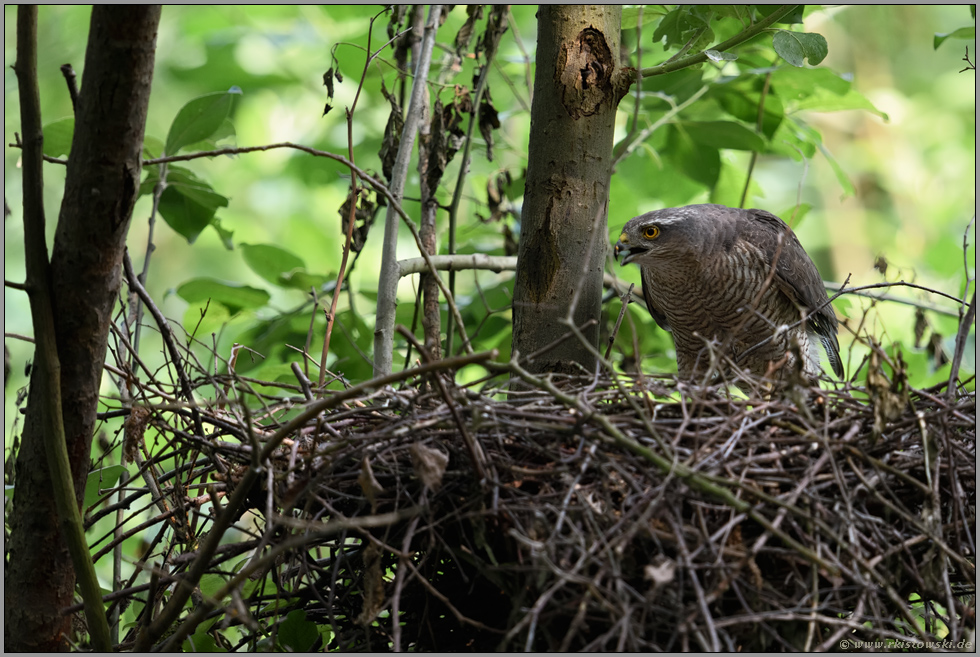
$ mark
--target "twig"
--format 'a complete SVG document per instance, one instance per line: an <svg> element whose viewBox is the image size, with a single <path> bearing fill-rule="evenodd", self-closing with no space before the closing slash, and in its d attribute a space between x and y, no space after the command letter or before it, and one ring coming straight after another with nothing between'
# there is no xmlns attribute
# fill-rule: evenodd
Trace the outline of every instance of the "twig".
<svg viewBox="0 0 980 657"><path fill-rule="evenodd" d="M77 105L79 92L78 89L76 75L71 64L65 64L60 67L60 69L66 81L69 94L73 107L73 111L77 111Z"/></svg>
<svg viewBox="0 0 980 657"><path fill-rule="evenodd" d="M326 314L327 324L321 355L318 383L318 389L323 389L327 370L326 365L338 301L343 285L356 217L356 212L359 199L358 176L354 166L353 139L353 116L371 63L387 44L373 53L370 50L373 25L379 14L370 18L367 40L367 55L354 100L349 108L346 108L348 155L350 162L351 179L349 196L350 207L341 262L329 309Z"/></svg>
<svg viewBox="0 0 980 657"><path fill-rule="evenodd" d="M452 415L466 446L481 488L486 484L487 478L485 466L486 457L479 444L468 431L456 405L453 401L440 376L436 373L432 376L444 400ZM412 344L421 355L424 362L430 364L436 362L427 351L419 344L414 335L403 326L399 324L395 329Z"/></svg>
<svg viewBox="0 0 980 657"><path fill-rule="evenodd" d="M608 344L607 349L603 357L608 360L609 358L623 319L626 314L631 295L635 284L631 283L627 291L621 296L622 306L616 322L612 331L608 339Z"/></svg>
<svg viewBox="0 0 980 657"><path fill-rule="evenodd" d="M769 15L743 31L722 43L717 45L710 49L723 52L743 43L753 38L792 12L799 5L783 5ZM668 62L649 68L640 71L640 78L666 74L697 64L706 62L708 58L704 51L669 63Z"/></svg>
<svg viewBox="0 0 980 657"><path fill-rule="evenodd" d="M760 95L757 116L756 132L761 136L763 133L763 125L765 109L765 100L769 91L773 69L770 69L765 76L763 87ZM744 208L747 197L749 191L753 173L758 157L758 151L753 150L751 154L747 172L746 179L740 199L739 208Z"/></svg>

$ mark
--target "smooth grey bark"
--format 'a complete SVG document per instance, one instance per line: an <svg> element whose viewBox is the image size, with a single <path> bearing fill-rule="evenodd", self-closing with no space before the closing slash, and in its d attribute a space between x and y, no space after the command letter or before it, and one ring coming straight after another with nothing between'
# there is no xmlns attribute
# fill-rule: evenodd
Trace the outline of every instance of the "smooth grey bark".
<svg viewBox="0 0 980 657"><path fill-rule="evenodd" d="M538 12L538 37L528 161L514 297L514 350L522 356L536 351L568 333L567 317L578 327L600 316L603 266L608 241L606 219L616 107L634 79L634 70L619 67L621 12L620 6L541 6ZM565 340L527 365L531 372L579 373L593 370L596 360L587 345L576 339ZM584 334L593 347L598 346L598 326L592 325Z"/></svg>
<svg viewBox="0 0 980 657"><path fill-rule="evenodd" d="M398 265L397 258L397 237L399 218L393 206L389 203L386 213L380 276L378 290L378 303L374 341L374 377L390 374L392 369L395 315L397 304ZM394 198L401 201L412 151L419 125L433 47L442 9L442 5L433 5L430 10L414 78L411 97L393 170L390 190Z"/></svg>

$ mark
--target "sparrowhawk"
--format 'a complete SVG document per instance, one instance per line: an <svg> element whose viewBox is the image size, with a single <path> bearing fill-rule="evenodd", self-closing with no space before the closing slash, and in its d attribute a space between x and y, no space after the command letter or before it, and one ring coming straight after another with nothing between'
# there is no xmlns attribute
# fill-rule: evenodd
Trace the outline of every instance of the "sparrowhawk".
<svg viewBox="0 0 980 657"><path fill-rule="evenodd" d="M649 311L659 326L673 334L679 373L687 379L711 370L711 355L706 347L712 340L732 361L755 374L783 381L793 371L797 353L803 355L802 372L811 380L821 372L816 342L820 341L837 376L843 376L837 337L837 320L817 269L788 225L772 213L756 209L735 209L713 203L653 211L631 219L625 226L614 250L622 265L635 262L641 268L642 290Z"/></svg>

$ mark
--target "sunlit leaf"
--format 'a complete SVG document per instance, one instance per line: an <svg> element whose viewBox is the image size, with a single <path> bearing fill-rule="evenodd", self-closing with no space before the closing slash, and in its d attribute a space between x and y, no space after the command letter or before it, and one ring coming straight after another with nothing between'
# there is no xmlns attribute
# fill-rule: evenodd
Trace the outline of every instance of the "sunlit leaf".
<svg viewBox="0 0 980 657"><path fill-rule="evenodd" d="M739 123L727 121L707 121L701 122L688 121L680 123L684 130L690 135L692 140L700 144L717 148L722 148L753 151L763 151L766 145L765 140L752 130Z"/></svg>
<svg viewBox="0 0 980 657"><path fill-rule="evenodd" d="M221 128L231 111L235 97L242 93L238 87L232 87L229 91L207 94L190 101L181 108L171 125L166 142L165 152L169 155L175 155L182 147L213 137Z"/></svg>
<svg viewBox="0 0 980 657"><path fill-rule="evenodd" d="M177 287L177 294L186 301L191 303L209 300L225 305L232 312L242 309L252 309L262 307L268 303L270 296L266 291L245 285L220 281L212 278L203 277L190 280Z"/></svg>
<svg viewBox="0 0 980 657"><path fill-rule="evenodd" d="M69 155L72 143L74 126L74 117L68 117L50 123L42 127L43 139L43 154L52 157L60 157L64 155Z"/></svg>
<svg viewBox="0 0 980 657"><path fill-rule="evenodd" d="M87 507L94 505L106 489L110 489L115 485L122 473L126 471L126 468L120 465L111 465L90 472L86 481L85 500L84 504Z"/></svg>
<svg viewBox="0 0 980 657"><path fill-rule="evenodd" d="M941 44L949 38L971 40L975 40L976 36L975 31L975 26L970 26L966 27L963 27L948 33L936 33L934 36L934 49L938 49Z"/></svg>
<svg viewBox="0 0 980 657"><path fill-rule="evenodd" d="M717 148L698 143L686 132L675 125L669 127L667 150L664 156L676 165L685 175L709 188L713 187L717 180L720 170L720 156Z"/></svg>
<svg viewBox="0 0 980 657"><path fill-rule="evenodd" d="M817 65L827 56L828 50L826 39L821 35L813 33L803 33L780 30L773 35L773 47L780 56L794 66L803 67L804 59L808 60L811 66Z"/></svg>

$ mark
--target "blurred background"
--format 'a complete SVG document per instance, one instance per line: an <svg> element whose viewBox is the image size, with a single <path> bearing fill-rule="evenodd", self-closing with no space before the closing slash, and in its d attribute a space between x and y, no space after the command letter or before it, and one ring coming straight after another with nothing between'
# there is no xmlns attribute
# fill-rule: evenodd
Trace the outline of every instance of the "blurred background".
<svg viewBox="0 0 980 657"><path fill-rule="evenodd" d="M904 280L963 297L966 279L975 275L975 232L966 230L975 211L975 72L961 72L966 46L974 59L974 41L951 37L935 48L936 36L976 24L968 6L864 6L807 7L803 29L826 37L829 55L818 65L852 84L839 94L803 95L795 106L783 96L786 124L819 145L811 157L778 138L756 160L745 206L768 209L790 222L827 280L857 285ZM352 105L364 64L370 18L380 9L362 6L166 6L160 28L147 134L162 143L179 108L202 94L241 88L232 117L236 133L221 144L247 146L289 141L347 155L345 108ZM242 245L276 244L301 259L307 272L326 280L320 296L328 300L344 246L340 210L349 189L346 169L331 161L286 149L188 162L183 164L229 200L215 215L234 248L229 250L218 231L208 228L191 244L161 220L156 221L147 287L166 315L192 331L205 304L188 302L176 292L188 280L204 276L268 291L271 301L261 308L236 310L212 305L197 334L226 358L236 340L262 351L263 340L302 346L313 309L305 292L270 284L244 261ZM494 133L494 160L489 161L478 130L463 191L458 240L461 252L510 253L506 232L516 237L526 161L536 25L533 7L515 6L488 83L501 125ZM721 149L719 172L712 186L673 165L666 138L657 133L617 165L610 191L609 232L613 240L630 217L661 207L711 201L738 206L752 155L746 150ZM927 329L917 342L915 306L879 302L862 327L886 344L900 343L920 386L949 376L935 347L951 354L957 323L955 302L908 288L892 288L888 293L941 309L926 314ZM369 376L382 220L376 223L349 277L351 293L341 296L335 352L327 363L353 381ZM72 63L84 87L84 57L90 8L73 6L42 6L39 18L39 69L44 124L73 114L60 65ZM380 175L379 155L390 106L381 93L381 80L396 95L400 92L390 47L370 66L351 126L356 162ZM481 323L482 347L509 350L509 311L489 312L507 306L513 273L461 272L457 278L459 304L468 322ZM474 59L455 56L452 40L466 19L465 7L455 7L439 32L440 45L433 62L430 92L451 103L455 84L473 85ZM4 154L5 198L13 213L4 224L5 279L24 281L19 150L8 145ZM681 89L693 79L686 73L645 80L641 89L641 127L652 124L694 91ZM640 34L624 20L624 53L632 65L653 66L671 55L651 39L663 6L646 8ZM746 73L752 56L782 65L772 79L784 89L807 72L774 60L770 41L759 39L758 54L697 72L696 85ZM15 7L5 6L5 142L12 143L19 128L17 81L10 68L15 58ZM632 324L645 326L641 365L645 371L674 371L670 340L636 307ZM8 447L33 345L7 338L14 368L5 395L5 438ZM128 245L137 269L143 266L149 233L150 197L142 196L134 212ZM28 301L25 294L5 289L5 332L32 336ZM51 163L45 167L47 230L53 237L65 167ZM411 325L417 277L405 277L399 289L399 322ZM849 296L834 303L855 330L872 300ZM240 370L274 379L283 362L240 361ZM333 65L343 72L327 115L323 73ZM449 204L461 157L456 155L443 180L439 202ZM631 93L620 106L617 141L628 133L635 100ZM510 174L498 213L488 207L488 186ZM148 335L143 348L151 362L163 363L158 336ZM382 15L372 29L372 51L389 40ZM417 175L412 172L405 208L417 217ZM630 282L639 282L639 270L619 267L610 259L608 270ZM418 256L412 237L402 230L399 257ZM673 119L696 119L708 111L696 102ZM317 315L312 351L318 353L325 322ZM963 370L975 371L973 340ZM439 247L445 252L447 227L440 222ZM850 373L860 364L861 351L851 354ZM615 297L607 306L614 318L620 309ZM842 349L848 349L852 338L842 330ZM624 345L633 340L624 327Z"/></svg>

